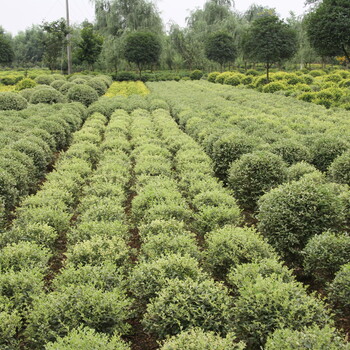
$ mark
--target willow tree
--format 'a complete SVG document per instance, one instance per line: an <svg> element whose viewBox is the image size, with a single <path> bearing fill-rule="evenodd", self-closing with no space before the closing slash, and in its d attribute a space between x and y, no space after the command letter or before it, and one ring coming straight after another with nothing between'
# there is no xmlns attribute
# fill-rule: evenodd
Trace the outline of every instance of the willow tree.
<svg viewBox="0 0 350 350"><path fill-rule="evenodd" d="M158 10L152 1L144 0L91 0L95 5L96 28L104 37L103 49L101 55L108 64L106 68L116 70L123 57L123 43L128 33L135 31L145 31L159 34L164 32L162 20Z"/></svg>

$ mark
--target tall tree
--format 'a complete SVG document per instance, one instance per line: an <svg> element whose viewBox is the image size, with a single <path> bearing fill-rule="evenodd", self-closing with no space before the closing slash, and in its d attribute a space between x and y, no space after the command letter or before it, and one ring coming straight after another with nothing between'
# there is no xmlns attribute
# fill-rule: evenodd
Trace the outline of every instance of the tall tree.
<svg viewBox="0 0 350 350"><path fill-rule="evenodd" d="M255 19L243 38L243 50L246 57L265 64L266 72L266 80L269 81L269 70L274 63L278 63L284 60L289 59L296 53L296 33L285 23L276 16L269 13L266 13Z"/></svg>
<svg viewBox="0 0 350 350"><path fill-rule="evenodd" d="M4 29L0 26L0 64L6 65L10 65L12 62L14 58L14 53L12 44L12 40L11 36L5 33Z"/></svg>
<svg viewBox="0 0 350 350"><path fill-rule="evenodd" d="M44 22L41 27L45 33L43 40L44 47L45 51L44 55L44 59L48 66L50 70L59 69L58 60L60 56L63 61L63 56L65 51L64 49L66 42L66 37L69 32L65 21L62 17L61 19L56 21L50 22Z"/></svg>
<svg viewBox="0 0 350 350"><path fill-rule="evenodd" d="M206 42L205 48L205 52L208 59L212 60L219 63L222 71L222 68L225 63L234 61L236 57L237 51L234 39L232 36L224 32L218 32L209 36Z"/></svg>
<svg viewBox="0 0 350 350"><path fill-rule="evenodd" d="M43 60L44 50L44 31L40 26L34 25L32 27L18 33L14 38L14 44L15 60L18 64L23 65L34 65L38 64Z"/></svg>
<svg viewBox="0 0 350 350"><path fill-rule="evenodd" d="M345 55L348 63L350 62L350 4L349 0L323 0L315 10L309 14L307 21L307 31L311 44L321 56L330 56Z"/></svg>
<svg viewBox="0 0 350 350"><path fill-rule="evenodd" d="M92 24L88 22L84 22L83 27L81 31L81 39L79 43L78 42L77 55L78 59L82 62L86 62L91 70L93 70L93 65L97 60L102 50L103 38L101 35L95 32Z"/></svg>
<svg viewBox="0 0 350 350"><path fill-rule="evenodd" d="M161 43L158 37L154 33L146 32L135 32L128 35L125 42L124 55L127 60L136 64L139 70L140 78L141 78L142 69L148 64L156 63L159 59L161 51Z"/></svg>

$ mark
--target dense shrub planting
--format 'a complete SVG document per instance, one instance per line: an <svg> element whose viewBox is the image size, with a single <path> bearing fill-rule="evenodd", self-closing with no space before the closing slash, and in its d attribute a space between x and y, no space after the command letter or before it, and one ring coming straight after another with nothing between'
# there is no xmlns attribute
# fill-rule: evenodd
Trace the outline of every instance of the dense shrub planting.
<svg viewBox="0 0 350 350"><path fill-rule="evenodd" d="M90 328L84 327L86 328L80 327L71 331L64 337L60 337L54 342L49 343L45 346L45 350L76 350L80 349L89 350L130 350L130 346L126 343L117 335L111 337L102 333L99 333L94 330Z"/></svg>
<svg viewBox="0 0 350 350"><path fill-rule="evenodd" d="M319 350L323 349L336 350L344 350L349 349L349 345L337 331L333 328L328 326L322 327L316 326L306 327L301 330L293 330L288 328L277 330L267 339L265 350L285 350L304 349Z"/></svg>
<svg viewBox="0 0 350 350"><path fill-rule="evenodd" d="M163 339L170 335L175 335L183 330L187 330L194 327L199 327L205 331L211 331L225 336L232 328L232 301L228 294L227 289L222 285L209 280L200 282L191 280L186 280L182 281L175 279L168 282L168 285L159 292L157 297L152 299L147 306L147 310L143 318L142 323L146 331L153 333L158 339Z"/></svg>
<svg viewBox="0 0 350 350"><path fill-rule="evenodd" d="M225 278L230 269L240 264L253 262L257 262L265 258L271 258L275 257L275 253L271 246L253 229L249 228L243 228L231 226L226 226L222 228L211 232L206 235L206 244L207 248L205 252L205 260L206 264L216 277Z"/></svg>
<svg viewBox="0 0 350 350"><path fill-rule="evenodd" d="M13 92L0 92L0 110L21 110L26 108L27 106L27 102L25 98L18 94Z"/></svg>
<svg viewBox="0 0 350 350"><path fill-rule="evenodd" d="M257 262L248 263L244 263L237 265L232 268L227 276L227 280L230 285L237 294L239 289L252 283L260 276L264 278L268 277L272 277L280 280L285 283L293 281L294 278L292 274L292 270L289 269L285 266L278 260L275 258L265 258L261 259L258 259Z"/></svg>
<svg viewBox="0 0 350 350"><path fill-rule="evenodd" d="M325 326L330 322L330 318L326 311L324 304L313 296L308 295L302 285L296 282L283 283L280 279L273 276L264 278L258 276L253 283L245 285L239 289L239 296L235 301L235 305L233 309L235 331L238 337L247 343L247 349L257 349L264 346L267 338L272 332L279 328L286 328L297 330L301 330L304 326L314 325Z"/></svg>
<svg viewBox="0 0 350 350"><path fill-rule="evenodd" d="M56 103L60 103L65 102L65 98L64 97L60 92L53 88L52 89L48 89L44 88L46 89L39 89L35 91L31 94L30 101L30 103L34 104L41 103L50 103L48 104Z"/></svg>
<svg viewBox="0 0 350 350"><path fill-rule="evenodd" d="M56 78L52 75L47 74L43 74L38 76L34 79L37 84L39 84L50 85L55 79Z"/></svg>
<svg viewBox="0 0 350 350"><path fill-rule="evenodd" d="M329 294L328 297L333 306L340 317L350 317L350 262L341 267L341 269L337 272L333 281L330 285L328 290Z"/></svg>
<svg viewBox="0 0 350 350"><path fill-rule="evenodd" d="M314 277L319 282L331 282L342 265L350 262L350 237L346 234L338 234L330 232L326 232L319 235L313 236L308 242L303 252L304 260L303 264L304 266L305 272Z"/></svg>
<svg viewBox="0 0 350 350"><path fill-rule="evenodd" d="M25 332L31 345L35 347L41 347L49 341L54 341L59 337L63 337L67 335L69 330L83 325L94 329L99 332L110 334L117 332L123 334L130 328L126 322L130 315L130 310L131 302L124 291L117 288L109 292L105 292L90 286L70 286L58 292L53 292L45 296L37 297L33 303L33 309L28 316L28 325Z"/></svg>
<svg viewBox="0 0 350 350"><path fill-rule="evenodd" d="M241 342L238 343L235 337L232 333L228 335L224 338L218 335L213 332L206 332L199 328L194 328L187 331L182 332L178 335L170 338L164 342L160 349L163 350L202 350L208 348L212 350L241 350L245 349L245 344Z"/></svg>
<svg viewBox="0 0 350 350"><path fill-rule="evenodd" d="M258 226L259 230L267 237L271 245L286 259L290 262L296 263L300 258L300 253L310 238L316 234L320 234L328 229L335 229L341 227L344 218L343 213L345 208L341 199L335 191L335 187L331 184L321 183L316 180L303 178L299 181L295 181L280 186L265 194L259 201L259 211L257 217L259 221Z"/></svg>
<svg viewBox="0 0 350 350"><path fill-rule="evenodd" d="M262 151L258 151L252 153L246 154L232 164L229 170L228 182L230 187L233 191L235 197L243 208L253 210L255 209L259 198L266 192L284 182L287 171L286 166L281 157L271 153Z"/></svg>
<svg viewBox="0 0 350 350"><path fill-rule="evenodd" d="M19 91L26 89L32 88L36 86L38 84L35 81L29 78L24 78L26 79L23 79L16 84L16 90Z"/></svg>
<svg viewBox="0 0 350 350"><path fill-rule="evenodd" d="M88 106L94 102L98 100L98 95L96 91L91 87L87 85L83 84L75 84L74 86L70 87L67 93L67 96L70 101L75 101L80 102L86 106ZM60 88L62 89L64 85Z"/></svg>
<svg viewBox="0 0 350 350"><path fill-rule="evenodd" d="M350 186L350 151L345 152L336 158L335 159L331 164L328 169L328 172L330 179L338 183L341 183L346 184Z"/></svg>

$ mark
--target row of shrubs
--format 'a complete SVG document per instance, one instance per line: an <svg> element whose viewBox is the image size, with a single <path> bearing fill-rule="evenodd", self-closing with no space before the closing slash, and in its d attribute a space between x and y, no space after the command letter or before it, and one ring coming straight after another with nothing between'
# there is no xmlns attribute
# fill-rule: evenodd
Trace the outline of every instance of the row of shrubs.
<svg viewBox="0 0 350 350"><path fill-rule="evenodd" d="M112 75L113 80L118 81L137 81L139 80L143 82L148 82L167 81L174 80L172 81L189 80L199 80L203 76L203 72L199 70L195 70L190 72L156 72L152 73L148 72L143 73L141 76L132 72L117 72Z"/></svg>
<svg viewBox="0 0 350 350"><path fill-rule="evenodd" d="M39 304L35 305L29 317L35 321L29 325L35 331L36 347L40 348L49 341L45 348L65 349L78 347L105 346L112 349L129 349L129 346L120 339L120 335L128 332L130 326L126 322L131 315L131 299L127 296L126 285L126 275L130 267L130 251L126 243L128 232L124 222L124 204L126 197L125 188L129 178L129 162L127 154L118 147L118 143L127 144L127 136L125 130L129 117L127 113L121 111L113 114L106 128L98 129L100 138L103 134L104 140L100 146L91 139L94 145L99 146L94 171L89 177L89 181L80 194L80 202L77 208L75 225L70 228L67 233L68 248L66 254L67 258L59 276L54 279L53 284L54 291L48 294ZM59 313L55 308L57 304L61 305ZM59 325L53 323L54 319L59 319ZM86 132L85 138L90 137Z"/></svg>
<svg viewBox="0 0 350 350"><path fill-rule="evenodd" d="M256 89L261 92L268 93L276 93L288 96L296 97L297 99L322 105L327 108L334 107L341 107L350 110L350 72L343 70L336 71L328 74L324 71L320 70L315 70L304 74L301 70L294 73L278 72L270 74L268 82L265 75L260 75L256 76L249 74L243 74L236 72L227 72L221 73L217 72L213 72L208 75L208 81L221 84L251 88Z"/></svg>
<svg viewBox="0 0 350 350"><path fill-rule="evenodd" d="M237 339L244 341L248 349L257 349L264 345L269 335L268 342L281 346L294 332L294 343L290 340L292 347L298 339L298 332L315 347L322 342L329 345L335 343L338 348L345 348L345 343L335 330L324 305L313 296L308 296L305 288L294 280L292 272L281 264L273 248L254 230L217 223L217 229L205 235L205 249L201 254L189 240L185 248L177 241L189 226L183 211L176 209L174 219L160 220L153 216L162 207L168 207L165 218L174 210L172 203L177 203L176 208L181 205L182 201L172 184L170 159L176 162L175 168L180 180L179 184L182 189L181 181L195 169L210 174L210 166L206 167L207 158L202 157L200 149L193 153L191 151L195 146L188 137L175 130L173 122L167 112L158 110L152 114L156 130L148 120L139 117L134 121L141 130L147 130L140 137L143 145L141 152L139 142L134 141L138 134L133 130L132 134L135 145L136 161L135 171L143 184L135 183L141 198L135 197L133 207L141 217L140 234L142 243L140 261L133 271L131 277L131 289L145 311L142 322L146 330L154 334L160 339L173 336L163 343L162 349L172 348L183 349L201 349L204 339L212 346L219 344L224 348L242 349L246 347L243 342L238 343ZM221 284L213 281L208 273L218 279L224 279L233 289L235 297L229 297L229 290ZM158 244L153 248L157 253L149 253L148 242L156 239ZM187 200L191 203L194 198L189 190ZM160 131L162 143L153 135ZM157 180L149 179L150 175L164 177ZM315 334L323 334L323 340L315 339ZM184 159L186 149L190 156L186 163ZM146 158L152 166L142 164ZM278 330L273 334L274 329L287 328L284 332ZM199 256L203 264L204 270L198 263ZM141 174L137 165L142 161ZM203 190L199 184L197 189L201 194ZM167 234L167 240L158 236ZM199 218L195 216L191 219L195 222ZM265 296L264 300L260 299L261 294ZM163 191L156 191L157 186ZM179 219L184 222L179 225Z"/></svg>
<svg viewBox="0 0 350 350"><path fill-rule="evenodd" d="M98 97L105 94L112 81L110 77L103 75L98 76L80 75L73 75L67 79L62 75L56 73L51 75L40 75L33 80L29 78L22 79L16 86L18 93L12 92L4 92L0 93L0 110L18 110L25 109L29 103L32 104L44 103L48 104L70 102L80 102L86 106L98 100Z"/></svg>
<svg viewBox="0 0 350 350"><path fill-rule="evenodd" d="M11 228L1 234L0 290L1 298L0 312L1 316L0 339L1 348L12 349L19 349L22 341L18 335L24 332L30 348L35 348L35 343L40 341L40 328L44 323L37 324L36 320L39 314L45 311L47 316L51 312L55 318L58 308L52 299L45 306L43 302L48 298L45 294L44 279L49 273L49 261L55 253L55 246L57 239L67 231L82 188L91 172L93 164L81 149L87 143L82 138L82 134L95 134L104 124L105 120L101 119L102 116L95 115L87 120L83 128L74 134L71 148L61 156L55 170L47 176L45 183L37 193L26 198L16 212L16 217ZM36 308L37 314L33 313Z"/></svg>
<svg viewBox="0 0 350 350"><path fill-rule="evenodd" d="M66 104L60 104L53 107L32 107L24 111L18 112L1 112L0 117L2 128L0 135L1 155L0 165L1 173L0 200L3 204L7 215L10 213L23 197L33 192L37 187L39 182L44 176L49 165L54 159L57 153L68 146L71 142L72 135L81 125L85 117L86 110L82 105L78 104L64 105Z"/></svg>

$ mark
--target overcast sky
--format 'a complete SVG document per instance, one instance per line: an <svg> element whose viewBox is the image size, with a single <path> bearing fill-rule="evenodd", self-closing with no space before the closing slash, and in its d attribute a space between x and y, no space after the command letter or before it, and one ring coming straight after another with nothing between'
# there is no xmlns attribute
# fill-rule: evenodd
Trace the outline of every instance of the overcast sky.
<svg viewBox="0 0 350 350"><path fill-rule="evenodd" d="M15 35L19 31L24 30L34 24L40 24L44 21L52 21L65 16L65 0L0 0L0 25L7 31ZM170 21L177 23L181 26L185 26L185 19L189 14L191 10L202 7L206 0L155 0L156 3L161 13L165 25ZM238 11L243 12L253 3L270 7L275 8L280 16L284 18L288 17L290 10L299 15L305 11L304 4L304 0L295 0L291 1L285 0L235 0L235 6ZM89 0L69 0L71 22L76 23L81 23L85 18L92 22L94 18L94 10L93 6Z"/></svg>

